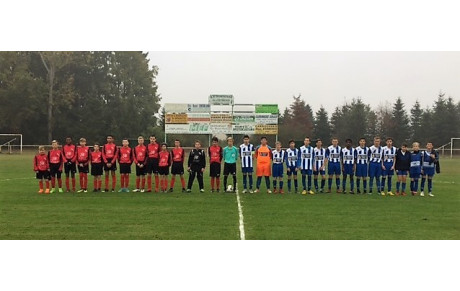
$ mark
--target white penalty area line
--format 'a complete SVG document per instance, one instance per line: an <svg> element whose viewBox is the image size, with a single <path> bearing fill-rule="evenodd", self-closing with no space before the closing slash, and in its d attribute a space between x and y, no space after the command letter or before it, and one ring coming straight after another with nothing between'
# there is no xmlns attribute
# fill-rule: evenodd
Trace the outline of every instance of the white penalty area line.
<svg viewBox="0 0 460 291"><path fill-rule="evenodd" d="M238 207L239 217L239 226L240 238L241 240L245 240L244 220L243 212L238 188L238 184L236 184L236 195Z"/></svg>

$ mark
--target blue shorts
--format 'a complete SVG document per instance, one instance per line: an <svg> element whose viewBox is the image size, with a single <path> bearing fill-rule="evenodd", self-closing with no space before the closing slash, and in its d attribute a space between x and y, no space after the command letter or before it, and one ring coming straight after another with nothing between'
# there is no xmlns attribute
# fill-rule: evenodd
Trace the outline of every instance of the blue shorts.
<svg viewBox="0 0 460 291"><path fill-rule="evenodd" d="M302 169L301 172L302 175L306 175L310 176L314 173L313 172L311 169L307 170Z"/></svg>
<svg viewBox="0 0 460 291"><path fill-rule="evenodd" d="M394 170L391 170L391 168L393 165L392 161L391 163L384 163L384 165L386 169L384 170L382 170L382 175L385 176L390 176L394 175Z"/></svg>
<svg viewBox="0 0 460 291"><path fill-rule="evenodd" d="M318 171L313 171L313 175L316 176L318 176L318 174L322 176L325 176L326 173L325 170L322 170Z"/></svg>
<svg viewBox="0 0 460 291"><path fill-rule="evenodd" d="M400 176L406 176L408 175L408 171L406 170L397 170L397 175Z"/></svg>
<svg viewBox="0 0 460 291"><path fill-rule="evenodd" d="M328 175L339 175L341 174L340 163L338 162L330 162L328 165Z"/></svg>
<svg viewBox="0 0 460 291"><path fill-rule="evenodd" d="M355 165L351 164L344 164L343 167L345 176L346 175L354 175L353 166Z"/></svg>
<svg viewBox="0 0 460 291"><path fill-rule="evenodd" d="M382 174L382 172L381 163L375 162L371 162L369 165L369 177L374 178L372 177L376 177L379 178Z"/></svg>
<svg viewBox="0 0 460 291"><path fill-rule="evenodd" d="M273 164L272 169L272 175L274 178L279 177L283 178L283 164Z"/></svg>
<svg viewBox="0 0 460 291"><path fill-rule="evenodd" d="M289 166L286 168L290 170L288 172L287 170L287 175L290 176L294 174L295 175L297 175L296 167L294 166Z"/></svg>
<svg viewBox="0 0 460 291"><path fill-rule="evenodd" d="M356 169L356 176L359 177L367 177L368 175L368 164L357 164Z"/></svg>
<svg viewBox="0 0 460 291"><path fill-rule="evenodd" d="M419 167L411 167L410 172L410 178L420 178L421 172L421 168Z"/></svg>
<svg viewBox="0 0 460 291"><path fill-rule="evenodd" d="M435 172L435 168L433 167L425 167L423 168L424 174L422 175L426 175L430 177L434 176Z"/></svg>
<svg viewBox="0 0 460 291"><path fill-rule="evenodd" d="M253 173L253 167L242 167L242 173L244 174L249 173Z"/></svg>

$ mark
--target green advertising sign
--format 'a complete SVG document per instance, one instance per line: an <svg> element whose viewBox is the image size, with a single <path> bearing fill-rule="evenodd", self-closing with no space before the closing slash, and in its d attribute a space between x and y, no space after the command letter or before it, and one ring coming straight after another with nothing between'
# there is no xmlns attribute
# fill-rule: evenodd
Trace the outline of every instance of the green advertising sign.
<svg viewBox="0 0 460 291"><path fill-rule="evenodd" d="M255 113L267 113L278 114L278 105L276 104L256 104L255 107Z"/></svg>

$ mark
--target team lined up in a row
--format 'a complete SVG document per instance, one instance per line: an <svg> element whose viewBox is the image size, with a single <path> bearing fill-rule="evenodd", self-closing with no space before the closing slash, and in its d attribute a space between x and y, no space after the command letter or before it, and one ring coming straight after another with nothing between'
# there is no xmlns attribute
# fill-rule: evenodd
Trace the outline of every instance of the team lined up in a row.
<svg viewBox="0 0 460 291"><path fill-rule="evenodd" d="M321 140L316 140L316 147L311 147L309 137L305 138L303 147L296 149L294 141L290 141L288 150L281 149L281 143L277 142L274 150L268 146L266 137L261 138L261 144L255 148L249 141L249 137L245 136L239 150L234 146L232 137L227 139L228 146L223 149L218 144L218 139L214 137L212 146L208 150L210 162L211 192L220 191L220 183L221 163L224 162L224 189L227 189L227 179L230 173L233 177L233 192L236 188L236 161L240 155L243 178L243 193L253 192L253 159L257 161L256 166L257 181L255 192L260 192L261 177L265 177L267 190L270 194L270 176L273 176L273 184L274 192L284 193L283 186L284 163L286 164L288 180L288 191L291 192L293 179L296 193L298 190L297 173L300 169L302 177L303 194L314 194L312 187L312 175L314 179L314 189L323 193L325 185L325 169L328 168L328 188L327 192L331 192L333 176L336 178L337 193L345 193L347 176L350 178L350 193L354 193L354 175L356 174L357 193L360 193L360 183L363 179L363 193L367 191L367 176L370 178L369 193L372 193L373 181L375 177L378 192L384 196L385 179L388 179L388 195L394 195L391 191L391 179L396 169L398 177L396 193L405 195L406 177L410 171L412 195L417 194L418 180L422 174L421 192L422 197L426 178L428 177L429 196L432 196L432 179L438 156L429 142L426 151L418 151L419 143L413 143L413 152L409 153L405 144L399 149L394 148L391 137L386 139L387 147L380 146L380 138L374 138L374 145L367 148L365 139L360 139L358 147L353 148L351 139L347 139L345 148L339 147L337 138L332 139L332 145L324 149ZM112 192L116 190L116 161L120 163L121 185L119 192L128 192L129 178L132 162L136 165L136 192L152 192L152 172L155 176L155 191L167 191L170 166L172 176L169 191L173 191L176 175L180 176L183 191L190 191L196 176L198 180L200 191L204 193L203 176L206 165L206 156L199 141L195 141L195 147L190 153L188 161L189 180L187 190L185 189L184 168L184 151L177 139L173 149L169 152L166 144L158 145L155 136L150 136L150 144L144 145L144 138L140 135L137 147L131 148L127 139L123 139L121 148L115 145L113 137L109 135L101 151L99 144L95 144L92 151L87 147L85 138L80 138L80 146L73 145L71 137L60 150L57 141L53 141L51 150L46 155L44 147L39 147L39 153L34 159L34 169L37 173L40 189L39 193L53 193L55 189L55 180L58 180L59 192L63 192L61 175L63 166L66 174L66 189L70 192L70 176L72 180L72 191L75 191L75 176L77 165L80 175L80 192L87 192L89 165L91 163L91 173L94 177L94 192L101 191L103 168L105 172L105 191L109 191L109 173L112 177ZM343 172L342 190L340 188L340 176ZM318 176L322 176L320 188L318 185ZM44 187L42 179L46 180L46 191ZM49 188L49 180L51 180L51 192Z"/></svg>

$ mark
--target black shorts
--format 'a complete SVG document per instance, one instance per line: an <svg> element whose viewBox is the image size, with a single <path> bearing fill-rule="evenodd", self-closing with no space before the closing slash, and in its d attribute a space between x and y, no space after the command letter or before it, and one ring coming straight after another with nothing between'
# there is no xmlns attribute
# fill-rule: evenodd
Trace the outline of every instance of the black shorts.
<svg viewBox="0 0 460 291"><path fill-rule="evenodd" d="M143 165L143 167L139 167L136 163L136 176L144 176L146 173L146 165ZM142 166L142 163L141 164Z"/></svg>
<svg viewBox="0 0 460 291"><path fill-rule="evenodd" d="M171 174L174 175L183 175L184 173L184 167L182 162L173 162L171 169Z"/></svg>
<svg viewBox="0 0 460 291"><path fill-rule="evenodd" d="M107 165L107 163L104 163L104 170L107 171L116 171L117 169L117 165L115 160L114 164L113 162L110 168Z"/></svg>
<svg viewBox="0 0 460 291"><path fill-rule="evenodd" d="M151 173L157 174L159 170L159 165L158 167L159 162L159 158L149 158L147 159L146 170L146 174L153 174Z"/></svg>
<svg viewBox="0 0 460 291"><path fill-rule="evenodd" d="M210 164L210 177L220 177L221 171L221 163L214 162Z"/></svg>
<svg viewBox="0 0 460 291"><path fill-rule="evenodd" d="M66 175L69 175L69 173L75 174L76 172L76 163L72 162L70 164L66 162L64 164L64 171Z"/></svg>
<svg viewBox="0 0 460 291"><path fill-rule="evenodd" d="M78 172L81 173L89 173L89 165L85 165L82 167L78 166Z"/></svg>
<svg viewBox="0 0 460 291"><path fill-rule="evenodd" d="M161 175L169 175L169 166L162 166L164 167L159 167L158 169L158 173Z"/></svg>
<svg viewBox="0 0 460 291"><path fill-rule="evenodd" d="M121 163L120 164L120 174L130 174L131 172L131 164Z"/></svg>
<svg viewBox="0 0 460 291"><path fill-rule="evenodd" d="M51 179L50 174L50 172L48 171L38 171L38 173L36 173L36 178L41 180L42 179L49 180Z"/></svg>
<svg viewBox="0 0 460 291"><path fill-rule="evenodd" d="M60 171L59 167L60 169L60 164L50 164L50 173L51 177L57 176L57 178L61 178L62 170L62 168Z"/></svg>
<svg viewBox="0 0 460 291"><path fill-rule="evenodd" d="M103 173L103 164L101 163L93 163L91 166L91 175L96 176L101 176Z"/></svg>
<svg viewBox="0 0 460 291"><path fill-rule="evenodd" d="M236 163L224 163L224 176L231 174L232 175L236 175Z"/></svg>

